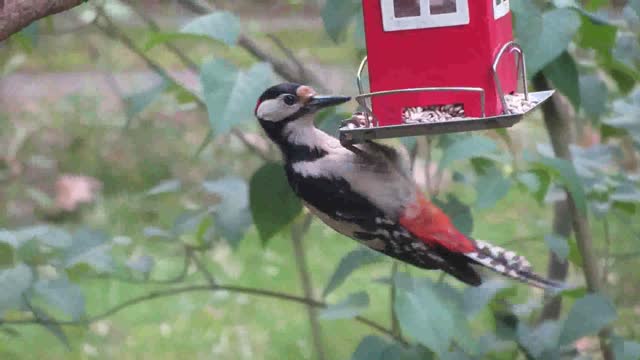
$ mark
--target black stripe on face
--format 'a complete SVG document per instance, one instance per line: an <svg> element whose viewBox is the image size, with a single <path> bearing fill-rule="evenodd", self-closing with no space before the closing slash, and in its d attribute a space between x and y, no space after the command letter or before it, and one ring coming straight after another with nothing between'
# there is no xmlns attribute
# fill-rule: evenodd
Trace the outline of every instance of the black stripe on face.
<svg viewBox="0 0 640 360"><path fill-rule="evenodd" d="M283 154L287 163L293 163L303 161L313 161L321 158L327 155L329 153L323 149L315 147L310 147L305 145L293 144L288 141L284 132L285 127L290 123L298 119L301 114L294 114L288 118L279 122L275 122L260 120L259 121L269 138L279 147Z"/></svg>
<svg viewBox="0 0 640 360"><path fill-rule="evenodd" d="M306 161L314 161L324 157L329 153L323 149L315 147L310 147L302 145L287 144L283 150L283 152L287 162L292 164L297 162Z"/></svg>

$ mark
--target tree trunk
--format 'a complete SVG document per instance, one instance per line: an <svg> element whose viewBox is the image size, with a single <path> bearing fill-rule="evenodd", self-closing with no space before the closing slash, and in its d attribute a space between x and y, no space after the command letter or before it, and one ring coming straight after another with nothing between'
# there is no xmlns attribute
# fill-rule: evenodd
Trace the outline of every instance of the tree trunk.
<svg viewBox="0 0 640 360"><path fill-rule="evenodd" d="M575 143L575 131L572 126L574 113L572 112L570 103L556 94L551 100L544 104L543 113L544 119L546 124L553 124L553 131L561 137L566 144ZM569 211L569 205L567 199L559 200L554 203L553 218L553 233L563 237L568 240L572 233L571 221ZM548 278L559 281L565 281L568 275L569 265L568 261L560 259L551 251L549 251L548 264L547 268ZM543 309L538 322L558 319L562 309L562 296L555 296L548 300ZM534 81L534 87L536 91L541 91L549 89L545 80L544 83ZM558 156L566 159L570 158L570 153L561 150L562 154L555 153ZM546 128L551 131L549 127Z"/></svg>
<svg viewBox="0 0 640 360"><path fill-rule="evenodd" d="M553 230L554 234L561 236L568 240L571 235L571 223L568 218L568 204L566 200L561 200L554 203L553 220ZM548 278L558 281L562 281L566 280L568 274L569 264L567 260L563 260L559 258L550 250L547 270ZM547 320L555 320L559 318L562 307L562 296L554 296L546 303L539 318L539 322L543 322Z"/></svg>
<svg viewBox="0 0 640 360"><path fill-rule="evenodd" d="M581 212L576 206L574 199L569 191L565 189L567 203L573 230L575 234L577 246L582 258L583 270L588 290L593 293L597 293L601 291L600 280L598 273L597 263L592 245L592 237L587 214ZM572 157L569 146L571 143L571 126L570 119L562 116L558 116L559 111L557 103L558 99L554 98L542 105L546 129L550 137L555 156L572 162ZM610 342L611 328L605 328L599 334L601 351L605 360L611 360L615 359ZM535 88L540 89L549 89L549 84L543 73L538 73L533 79Z"/></svg>

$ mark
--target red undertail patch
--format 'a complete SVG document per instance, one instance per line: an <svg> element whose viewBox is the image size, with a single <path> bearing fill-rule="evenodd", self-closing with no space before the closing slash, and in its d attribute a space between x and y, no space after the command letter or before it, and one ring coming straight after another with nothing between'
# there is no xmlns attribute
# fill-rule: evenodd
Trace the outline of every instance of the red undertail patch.
<svg viewBox="0 0 640 360"><path fill-rule="evenodd" d="M426 198L422 192L417 191L415 201L405 208L400 218L400 224L417 237L423 241L428 245L439 245L453 252L462 253L468 253L477 251L474 242L456 229L446 214Z"/></svg>

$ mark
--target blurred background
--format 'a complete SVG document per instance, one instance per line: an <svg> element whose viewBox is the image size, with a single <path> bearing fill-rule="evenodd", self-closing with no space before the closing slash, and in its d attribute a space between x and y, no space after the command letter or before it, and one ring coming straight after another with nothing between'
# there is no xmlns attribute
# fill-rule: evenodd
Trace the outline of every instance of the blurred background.
<svg viewBox="0 0 640 360"><path fill-rule="evenodd" d="M253 118L254 101L267 86L286 80L313 85L323 93L356 95L355 73L365 51L360 1L93 0L27 24L0 44L0 359L353 359L640 359L640 154L640 42L640 1L559 1L511 0L516 37L527 53L531 89L557 88L558 96L513 129L393 140L411 152L416 179L464 232L526 255L539 272L570 283L574 288L555 296L508 281L494 280L477 289L466 288L452 278L394 263L335 233L305 213L286 185L276 149L266 140ZM354 106L319 113L318 126L333 135Z"/></svg>

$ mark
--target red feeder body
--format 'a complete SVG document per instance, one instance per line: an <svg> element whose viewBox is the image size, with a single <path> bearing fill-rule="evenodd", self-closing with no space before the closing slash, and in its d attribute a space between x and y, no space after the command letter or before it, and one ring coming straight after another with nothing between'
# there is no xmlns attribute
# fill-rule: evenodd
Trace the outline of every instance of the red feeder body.
<svg viewBox="0 0 640 360"><path fill-rule="evenodd" d="M511 14L509 10L509 0L363 0L364 20L367 46L369 79L371 92L426 87L470 87L483 89L485 93L485 117L502 115L502 105L492 72L492 65L501 48L513 39ZM466 117L482 117L481 96L476 92L439 91L433 92L400 93L372 98L372 109L382 126L403 124L402 111L409 107L456 104L463 104ZM518 79L515 54L505 53L500 62L497 71L504 93L508 94L516 92Z"/></svg>

